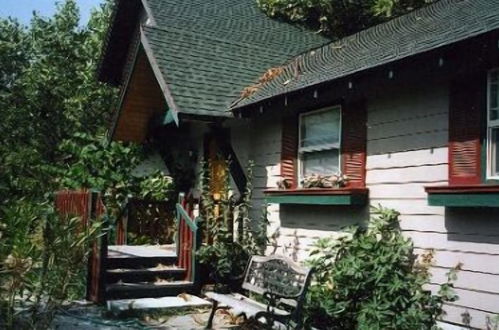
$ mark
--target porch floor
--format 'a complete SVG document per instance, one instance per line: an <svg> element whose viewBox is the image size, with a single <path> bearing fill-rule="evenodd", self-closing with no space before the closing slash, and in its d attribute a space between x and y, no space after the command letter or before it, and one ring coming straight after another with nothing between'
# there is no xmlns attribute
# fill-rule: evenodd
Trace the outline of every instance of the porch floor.
<svg viewBox="0 0 499 330"><path fill-rule="evenodd" d="M129 245L112 245L108 246L108 257L113 258L125 258L148 257L176 257L176 247L173 243L172 245L139 245L135 246Z"/></svg>

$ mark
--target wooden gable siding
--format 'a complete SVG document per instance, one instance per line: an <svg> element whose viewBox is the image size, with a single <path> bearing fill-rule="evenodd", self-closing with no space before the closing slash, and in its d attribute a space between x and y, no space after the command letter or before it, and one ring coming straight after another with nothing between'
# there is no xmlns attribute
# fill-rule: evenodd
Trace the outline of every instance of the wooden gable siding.
<svg viewBox="0 0 499 330"><path fill-rule="evenodd" d="M150 122L153 116L166 113L167 107L164 97L158 84L148 60L142 49L138 53L130 79L121 104L121 108L115 131L113 137L114 140L135 142L139 143L143 142L147 135Z"/></svg>

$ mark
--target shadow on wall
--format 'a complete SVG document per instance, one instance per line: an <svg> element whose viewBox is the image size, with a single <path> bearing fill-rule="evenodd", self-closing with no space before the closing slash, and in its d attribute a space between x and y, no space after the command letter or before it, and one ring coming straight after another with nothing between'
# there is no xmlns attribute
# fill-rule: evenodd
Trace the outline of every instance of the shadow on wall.
<svg viewBox="0 0 499 330"><path fill-rule="evenodd" d="M280 205L280 219L281 227L323 231L339 231L344 227L359 224L367 224L369 213L369 207L337 206L309 205Z"/></svg>
<svg viewBox="0 0 499 330"><path fill-rule="evenodd" d="M302 205L301 205L281 205L279 214L280 224L278 235L273 243L273 252L283 253L296 261L307 257L312 245L318 238L323 237L335 236L342 233L344 227L355 225L366 225L369 217L369 208L365 206L361 207L343 206Z"/></svg>
<svg viewBox="0 0 499 330"><path fill-rule="evenodd" d="M456 241L480 243L493 244L499 244L499 210L498 208L446 208L445 213L445 226L447 230L447 236L449 241ZM499 253L499 245L498 246L496 251L489 251L492 253Z"/></svg>

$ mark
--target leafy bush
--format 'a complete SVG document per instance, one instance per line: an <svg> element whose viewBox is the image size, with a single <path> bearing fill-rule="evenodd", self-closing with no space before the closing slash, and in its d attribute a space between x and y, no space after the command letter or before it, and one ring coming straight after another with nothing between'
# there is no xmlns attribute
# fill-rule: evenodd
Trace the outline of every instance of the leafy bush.
<svg viewBox="0 0 499 330"><path fill-rule="evenodd" d="M0 224L0 259L0 327L4 326L8 328L31 327L39 329L48 328L55 311L65 300L81 298L85 289L86 267L91 243L97 236L101 224L96 220L92 226L84 228L79 218L59 217L49 203L36 204L21 200L5 209ZM27 309L31 313L17 315L16 307Z"/></svg>
<svg viewBox="0 0 499 330"><path fill-rule="evenodd" d="M355 0L351 1L335 0L256 0L259 6L265 13L271 17L281 18L293 22L301 23L332 37L339 38L359 31L386 20L394 16L400 15L434 1L435 0Z"/></svg>
<svg viewBox="0 0 499 330"><path fill-rule="evenodd" d="M250 217L252 189L252 163L248 165L247 174L248 182L245 190L239 198L232 194L230 184L228 170L229 166L227 161L222 177L217 177L225 182L222 188L220 198L216 198L212 192L212 169L210 163L206 163L202 175L203 181L201 204L200 210L204 220L207 235L213 243L201 247L198 252L200 262L208 271L212 280L217 284L217 291L237 290L246 265L251 255L264 253L267 241L266 232L267 220L265 211L261 219L255 221ZM234 224L238 226L234 231Z"/></svg>
<svg viewBox="0 0 499 330"><path fill-rule="evenodd" d="M453 293L451 281L455 280L455 270L449 273L448 283L442 285L437 295L433 294L424 287L429 284L430 276L428 268L432 257L431 252L418 261L413 252L413 246L410 240L403 237L398 227L398 212L380 207L372 210L376 217L372 219L368 228L356 227L350 228L346 235L336 240L328 239L321 239L317 242L309 263L316 269L314 281L310 288L306 310L306 318L309 325L322 329L432 329L442 312L442 303L458 299Z"/></svg>

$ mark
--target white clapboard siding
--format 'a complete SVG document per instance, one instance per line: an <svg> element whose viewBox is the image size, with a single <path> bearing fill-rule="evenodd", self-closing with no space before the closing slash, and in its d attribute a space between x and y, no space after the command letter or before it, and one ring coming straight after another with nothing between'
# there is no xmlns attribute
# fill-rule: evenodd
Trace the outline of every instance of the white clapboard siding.
<svg viewBox="0 0 499 330"><path fill-rule="evenodd" d="M496 330L492 326L492 319L498 316L499 314L492 313L488 313L483 311L457 305L453 304L446 304L445 309L446 313L443 317L443 320L456 324L460 324L471 327L475 329L479 329Z"/></svg>
<svg viewBox="0 0 499 330"><path fill-rule="evenodd" d="M427 149L412 151L399 152L379 155L369 155L367 158L367 162L366 167L368 171L378 169L389 169L401 167L411 167L429 165L442 165L448 163L448 149L444 146L443 148Z"/></svg>
<svg viewBox="0 0 499 330"><path fill-rule="evenodd" d="M396 152L416 150L420 150L426 148L437 148L446 146L448 142L448 131L433 131L431 132L426 132L423 134L414 134L391 137L384 139L372 140L368 140L367 146L368 154L371 155L379 155Z"/></svg>
<svg viewBox="0 0 499 330"><path fill-rule="evenodd" d="M445 207L428 206L428 203L426 199L413 199L409 201L400 199L378 199L373 196L370 199L371 205L376 206L380 205L387 208L395 209L403 215L417 215L421 216L428 215L439 215L443 216L445 213Z"/></svg>
<svg viewBox="0 0 499 330"><path fill-rule="evenodd" d="M435 250L433 263L435 266L447 268L452 268L461 263L461 269L467 271L480 272L499 276L499 267L497 255L483 254L456 251L440 250ZM425 253L425 249L415 248L415 254L421 254Z"/></svg>
<svg viewBox="0 0 499 330"><path fill-rule="evenodd" d="M400 212L400 225L405 235L413 240L416 254L421 254L427 249L434 249L433 272L433 283L444 283L446 271L458 264L462 264L456 285L460 300L446 306L447 316L443 319L456 324L464 324L462 314L468 311L471 317L471 327L486 329L486 318L499 312L499 212L461 209L455 210L439 207L429 206L424 187L448 184L448 89L445 84L419 81L412 85L407 82L404 88L394 88L368 97L368 128L366 181L370 196L370 204L393 208ZM272 204L267 207L269 223L268 236L277 232L277 251L300 261L306 259L318 238L342 235L342 227L364 222L368 217L368 208L331 207L323 206L296 206ZM254 174L253 215L260 217L260 206L265 204L264 189L274 189L280 177L281 135L281 120L277 112L273 115L265 114L252 122L247 133L239 132L238 136L248 134L246 142L240 142L237 148L245 148L248 159L255 161ZM269 243L268 252L274 252L273 243Z"/></svg>
<svg viewBox="0 0 499 330"><path fill-rule="evenodd" d="M445 185L447 181L438 181L424 184L418 183L407 183L399 184L401 183L383 184L372 184L368 185L369 191L371 196L373 196L377 199L426 199L428 194L424 191L426 186L432 186Z"/></svg>
<svg viewBox="0 0 499 330"><path fill-rule="evenodd" d="M487 274L478 272L474 272L463 270L457 272L457 279L454 283L456 288L466 289L478 291L485 291L491 293L499 294L499 276L492 274ZM431 283L442 284L447 282L447 274L450 270L446 268L439 268L435 267L431 269L432 278L431 279Z"/></svg>
<svg viewBox="0 0 499 330"><path fill-rule="evenodd" d="M398 168L371 170L367 172L366 182L368 185L384 183L409 183L413 182L424 183L439 181L440 182L447 179L448 175L448 164L439 164L437 165L416 166L410 167Z"/></svg>
<svg viewBox="0 0 499 330"><path fill-rule="evenodd" d="M486 312L493 313L499 313L499 295L490 293L463 289L459 288L454 288L455 293L456 293L460 299L453 303L453 304L465 307L469 307ZM431 284L427 286L432 292L437 293L439 289L439 285Z"/></svg>
<svg viewBox="0 0 499 330"><path fill-rule="evenodd" d="M452 251L467 252L494 255L499 257L499 237L470 235L470 237L459 236L458 238L463 240L455 240L449 239L448 234L434 233L426 233L422 234L418 232L406 231L405 230L404 235L411 238L415 247L425 249L434 249ZM475 240L479 242L473 242L472 240Z"/></svg>
<svg viewBox="0 0 499 330"><path fill-rule="evenodd" d="M422 217L418 215L403 215L399 217L400 225L403 230L407 230L423 232L434 232L454 234L459 233L465 235L492 236L499 236L499 221L489 221L484 214L479 214L477 219L461 219L453 218L448 215L446 221L446 218L438 215L433 217L429 215Z"/></svg>
<svg viewBox="0 0 499 330"><path fill-rule="evenodd" d="M447 131L447 127L443 127L442 123L447 121L448 115L447 113L439 113L421 117L416 117L406 120L412 124L410 125L402 125L404 121L400 120L389 122L380 123L375 125L368 123L368 137L369 141L384 139L392 137L412 135L420 135L431 132Z"/></svg>

